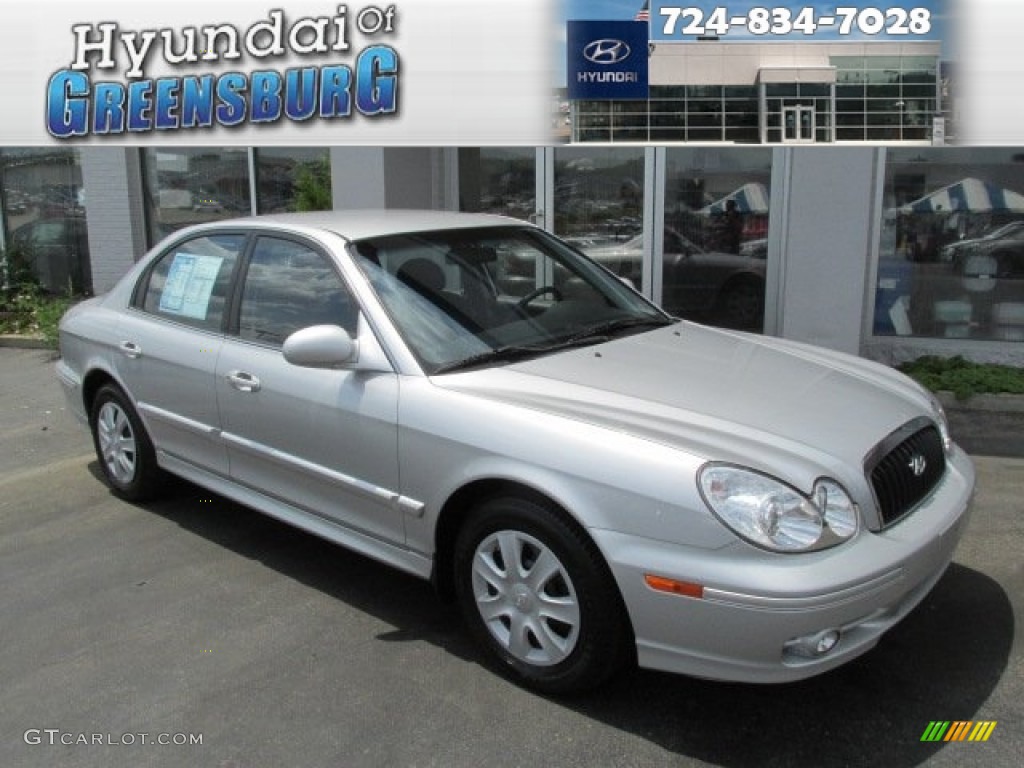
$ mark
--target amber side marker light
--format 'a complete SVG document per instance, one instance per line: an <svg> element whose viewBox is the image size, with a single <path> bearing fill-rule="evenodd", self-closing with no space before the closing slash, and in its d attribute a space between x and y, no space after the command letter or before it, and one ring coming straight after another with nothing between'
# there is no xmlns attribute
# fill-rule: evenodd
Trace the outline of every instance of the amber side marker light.
<svg viewBox="0 0 1024 768"><path fill-rule="evenodd" d="M645 574L644 578L647 585L654 590L699 599L703 598L703 585L695 583L679 581L649 574Z"/></svg>

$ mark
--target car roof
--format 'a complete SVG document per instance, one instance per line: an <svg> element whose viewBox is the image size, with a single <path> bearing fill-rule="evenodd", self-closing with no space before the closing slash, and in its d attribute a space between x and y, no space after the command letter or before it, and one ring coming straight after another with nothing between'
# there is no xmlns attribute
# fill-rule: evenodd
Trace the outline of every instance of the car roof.
<svg viewBox="0 0 1024 768"><path fill-rule="evenodd" d="M376 209L356 209L354 210L273 214L212 222L203 226L217 227L236 225L295 229L330 232L349 240L353 240L414 232L517 225L533 226L520 220L497 215L424 210Z"/></svg>

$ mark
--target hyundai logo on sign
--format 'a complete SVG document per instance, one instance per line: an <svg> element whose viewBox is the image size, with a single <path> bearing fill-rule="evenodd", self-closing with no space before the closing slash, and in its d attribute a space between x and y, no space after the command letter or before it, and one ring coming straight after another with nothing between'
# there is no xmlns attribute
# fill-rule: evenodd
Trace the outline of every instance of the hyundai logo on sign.
<svg viewBox="0 0 1024 768"><path fill-rule="evenodd" d="M629 45L623 41L614 39L593 40L583 48L583 57L593 63L606 65L619 63L629 57L631 50Z"/></svg>
<svg viewBox="0 0 1024 768"><path fill-rule="evenodd" d="M648 23L632 21L569 21L567 31L567 59L568 95L570 99L628 100L648 98L648 58L645 54L648 44Z"/></svg>

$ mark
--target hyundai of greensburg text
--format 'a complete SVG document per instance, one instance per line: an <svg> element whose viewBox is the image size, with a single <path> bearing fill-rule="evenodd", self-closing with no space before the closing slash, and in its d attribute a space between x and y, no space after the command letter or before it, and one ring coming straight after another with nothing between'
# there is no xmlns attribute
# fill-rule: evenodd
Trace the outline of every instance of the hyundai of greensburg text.
<svg viewBox="0 0 1024 768"><path fill-rule="evenodd" d="M435 583L442 596L457 601L485 659L520 683L548 693L596 686L624 664L724 680L780 683L819 674L863 654L923 599L947 567L967 522L974 477L971 461L950 439L942 409L928 393L893 370L853 357L776 339L705 327L670 317L609 271L538 227L495 216L413 211L353 211L226 220L184 229L164 240L105 295L75 306L62 320L57 373L73 410L91 429L100 466L114 493L132 502L154 497L169 472L295 526Z"/></svg>

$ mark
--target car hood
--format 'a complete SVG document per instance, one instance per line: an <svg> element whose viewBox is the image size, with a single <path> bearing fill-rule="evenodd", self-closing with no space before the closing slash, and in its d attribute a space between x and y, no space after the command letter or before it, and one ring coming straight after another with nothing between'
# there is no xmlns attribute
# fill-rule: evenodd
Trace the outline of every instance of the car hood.
<svg viewBox="0 0 1024 768"><path fill-rule="evenodd" d="M811 480L823 470L836 474L862 467L865 457L882 439L914 418L932 415L928 396L909 379L887 368L848 355L781 340L681 323L659 330L501 367L435 377L434 384L470 395L592 424L668 445L706 459L738 462Z"/></svg>

